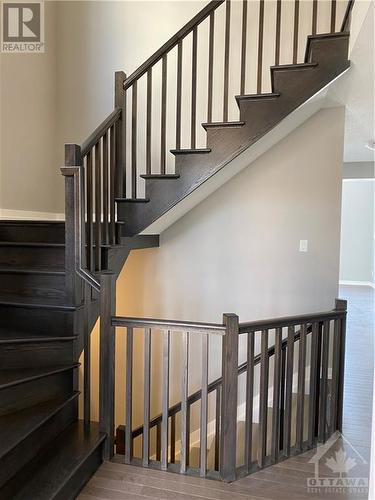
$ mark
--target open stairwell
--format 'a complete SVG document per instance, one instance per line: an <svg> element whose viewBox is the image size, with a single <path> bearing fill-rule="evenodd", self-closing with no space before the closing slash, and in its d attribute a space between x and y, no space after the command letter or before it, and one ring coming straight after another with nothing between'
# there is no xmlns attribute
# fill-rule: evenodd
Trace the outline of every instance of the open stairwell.
<svg viewBox="0 0 375 500"><path fill-rule="evenodd" d="M247 92L247 0L243 1L241 37L240 94L231 96L229 83L230 61L231 1L225 0L212 1L128 78L122 71L115 74L115 109L82 145L65 145L65 222L0 221L0 499L24 500L73 499L102 462L113 458L115 447L126 463L230 481L315 446L341 427L346 303L338 300L333 311L241 324L236 314L225 314L222 323L214 324L116 316L116 279L132 249L158 247L160 237L151 234L155 224L176 209L198 192L209 194L204 187L225 172L222 183L250 163L248 159L257 146L349 68L348 51L350 16L353 2L349 0L341 20L336 15L336 2L332 2L329 33L317 33L318 2L312 2L311 34L308 38L303 62L298 59L299 1L295 1L292 61L280 65L282 1L276 2L275 60L270 70L271 92L263 92L264 0L259 0L259 25L257 37L256 93ZM201 49L198 35L201 24L209 22L207 56L207 119L202 125L207 136L204 148L197 142L197 55ZM115 339L117 327L126 328L126 388L125 395L126 419L115 430ZM215 120L213 80L214 76L215 17L221 10L225 20L223 111L221 120ZM99 422L91 421L90 332L100 316ZM142 424L133 422L134 330L141 332L144 349L144 361L136 367L144 378ZM170 335L177 335L181 346L181 396L172 404L169 398ZM157 414L151 414L151 377L152 337L161 331L160 404ZM176 140L172 149L167 144L167 115L169 91L168 56L177 51L175 117L172 133ZM192 393L189 387L189 362L191 334L201 338L202 376L200 389ZM184 49L187 38L192 38L190 117L183 117ZM222 345L221 378L209 380L208 363L212 336L218 337ZM155 122L153 112L155 70L158 63L161 67L161 121ZM146 79L145 120L139 120L137 84ZM239 402L237 391L241 375L246 378L243 416L237 417ZM239 337L246 338L246 362L239 363ZM238 106L238 119L230 121L228 106L234 99ZM160 130L160 151L154 152L152 130ZM189 146L182 140L183 127L189 121ZM146 136L142 155L137 138L144 130ZM166 169L171 153L174 158L174 170ZM254 397L258 402L258 416L254 418ZM198 446L189 440L199 434ZM84 381L79 385L79 370ZM82 401L82 416L77 410Z"/></svg>

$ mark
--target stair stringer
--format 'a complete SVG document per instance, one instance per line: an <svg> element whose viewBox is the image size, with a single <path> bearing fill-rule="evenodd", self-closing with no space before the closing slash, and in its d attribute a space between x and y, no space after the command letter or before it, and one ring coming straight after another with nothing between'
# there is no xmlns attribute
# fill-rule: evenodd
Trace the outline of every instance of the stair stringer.
<svg viewBox="0 0 375 500"><path fill-rule="evenodd" d="M307 64L281 66L271 68L274 96L239 96L240 119L246 123L242 126L234 127L217 126L209 128L207 132L207 146L212 151L198 154L179 154L176 158L176 172L181 177L174 179L146 179L146 197L148 201L143 203L131 203L125 200L118 200L118 218L125 222L123 229L125 235L160 233L206 197L251 163L258 157L309 118L321 108L329 86L350 67L347 57L349 33L309 37L306 54Z"/></svg>

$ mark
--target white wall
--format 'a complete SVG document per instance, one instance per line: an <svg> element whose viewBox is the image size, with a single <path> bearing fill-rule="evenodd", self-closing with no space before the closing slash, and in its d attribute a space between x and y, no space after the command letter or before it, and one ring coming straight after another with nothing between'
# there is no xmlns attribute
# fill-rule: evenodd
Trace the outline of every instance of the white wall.
<svg viewBox="0 0 375 500"><path fill-rule="evenodd" d="M344 179L343 186L341 236L340 275L340 280L345 281L373 282L373 277L374 210L374 180L358 179Z"/></svg>

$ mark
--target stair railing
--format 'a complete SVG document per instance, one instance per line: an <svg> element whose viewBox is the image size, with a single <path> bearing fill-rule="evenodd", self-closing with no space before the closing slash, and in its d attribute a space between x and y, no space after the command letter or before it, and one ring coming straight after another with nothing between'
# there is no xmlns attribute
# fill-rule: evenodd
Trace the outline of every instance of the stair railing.
<svg viewBox="0 0 375 500"><path fill-rule="evenodd" d="M200 135L200 123L228 122L232 119L238 120L238 110L235 105L235 94L259 94L273 91L268 69L272 65L300 63L304 61L303 50L307 36L327 32L348 31L353 0L321 2L315 0L290 2L280 0L267 4L265 0L234 2L230 0L213 0L128 77L124 81L127 121L129 128L126 141L126 174L123 178L122 193L123 198L137 198L143 186L140 174L160 174L173 173L174 166L170 151L175 155L187 149L199 151L204 146L204 134ZM287 29L290 37L284 36ZM267 43L272 39L274 43Z"/></svg>
<svg viewBox="0 0 375 500"><path fill-rule="evenodd" d="M87 425L90 420L91 391L90 374L91 361L90 336L91 328L90 313L99 293L101 303L107 299L101 292L102 287L101 282L107 266L103 254L104 250L119 242L118 226L116 220L116 211L115 200L124 175L125 141L125 106L123 85L126 75L122 72L115 72L115 104L113 112L102 122L82 145L72 144L65 144L65 164L61 171L65 178L65 248L66 294L73 305L82 306L83 316L81 323L83 334L83 351L84 369L83 376L84 420ZM99 369L109 368L105 364Z"/></svg>
<svg viewBox="0 0 375 500"><path fill-rule="evenodd" d="M311 448L342 428L342 413L345 339L346 302L338 299L333 311L239 324L237 315L226 314L222 325L147 319L113 317L107 324L114 357L114 328L126 328L126 386L125 390L126 426L118 426L116 436L116 451L125 455L125 463L150 467L230 481ZM150 387L152 349L150 340L162 333L162 378L160 388L162 392L162 413L152 416L150 410L151 391ZM189 395L189 338L196 333L201 337L202 387ZM134 392L135 379L141 369L139 359L133 372L135 335L143 337L143 398L144 402L143 424L133 427L133 400L142 397L142 393L138 382L136 396ZM181 341L181 400L171 405L169 399L171 380L169 370L174 360L170 354L170 340L172 334ZM222 376L210 382L208 376L211 343L218 334L222 340ZM244 405L245 437L240 438L245 442L242 456L238 447L238 406ZM199 431L199 464L190 464L191 434ZM213 435L214 465L209 468L207 458L208 428ZM191 426L193 404L200 403L198 429ZM245 336L247 345L246 361L239 364L239 344ZM237 396L241 376L245 376L245 405ZM114 395L108 434L114 437ZM259 394L259 419L254 416L254 402ZM141 436L142 444L135 455L134 445ZM259 425L259 435L254 436L253 425ZM272 410L272 423L269 428L269 408L271 404ZM214 420L208 421L209 413ZM215 401L209 396L215 394ZM328 359L331 351L332 362Z"/></svg>

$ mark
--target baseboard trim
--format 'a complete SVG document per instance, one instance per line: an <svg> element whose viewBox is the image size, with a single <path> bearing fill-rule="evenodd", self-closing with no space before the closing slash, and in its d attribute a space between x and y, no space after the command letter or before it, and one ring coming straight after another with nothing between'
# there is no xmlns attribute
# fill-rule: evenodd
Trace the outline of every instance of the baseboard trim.
<svg viewBox="0 0 375 500"><path fill-rule="evenodd" d="M358 281L344 280L340 280L339 283L339 285L352 286L367 286L372 288L375 289L375 283L370 281Z"/></svg>
<svg viewBox="0 0 375 500"><path fill-rule="evenodd" d="M65 214L63 213L42 212L36 211L29 211L8 209L4 209L0 208L0 220L24 220L47 221L65 221Z"/></svg>

